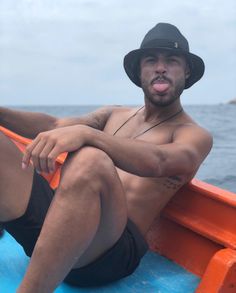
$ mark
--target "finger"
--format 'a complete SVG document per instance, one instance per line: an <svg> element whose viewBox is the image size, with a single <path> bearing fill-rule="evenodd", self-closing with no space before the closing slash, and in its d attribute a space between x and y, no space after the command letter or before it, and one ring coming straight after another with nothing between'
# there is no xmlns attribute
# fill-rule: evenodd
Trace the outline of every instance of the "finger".
<svg viewBox="0 0 236 293"><path fill-rule="evenodd" d="M26 169L29 166L32 153L33 150L38 143L40 139L38 138L37 138L31 142L26 148L22 159L22 169Z"/></svg>
<svg viewBox="0 0 236 293"><path fill-rule="evenodd" d="M48 164L48 156L52 150L54 146L54 143L50 142L50 144L48 141L47 145L46 143L39 156L40 171L41 170L43 172L50 173L50 170Z"/></svg>
<svg viewBox="0 0 236 293"><path fill-rule="evenodd" d="M48 156L48 168L50 173L54 172L56 167L56 159L61 152L62 154L62 152L56 144L55 146L51 151Z"/></svg>
<svg viewBox="0 0 236 293"><path fill-rule="evenodd" d="M41 166L40 162L41 154L46 144L46 142L40 141L34 148L31 153L31 159L33 163L34 168L39 172L42 172Z"/></svg>

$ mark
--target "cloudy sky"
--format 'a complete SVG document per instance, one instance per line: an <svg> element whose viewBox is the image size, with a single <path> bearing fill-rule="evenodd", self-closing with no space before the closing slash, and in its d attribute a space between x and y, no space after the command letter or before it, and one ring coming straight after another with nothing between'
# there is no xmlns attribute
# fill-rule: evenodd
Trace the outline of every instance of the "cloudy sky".
<svg viewBox="0 0 236 293"><path fill-rule="evenodd" d="M139 47L145 33L158 22L169 22L176 25L188 39L190 44L190 50L204 59L206 66L206 71L202 80L183 93L183 104L213 104L224 103L236 97L236 0L183 0L161 1L153 0L147 1L129 0L0 0L0 105L88 104L142 104L143 95L140 89L130 82L123 69L123 58L126 53Z"/></svg>

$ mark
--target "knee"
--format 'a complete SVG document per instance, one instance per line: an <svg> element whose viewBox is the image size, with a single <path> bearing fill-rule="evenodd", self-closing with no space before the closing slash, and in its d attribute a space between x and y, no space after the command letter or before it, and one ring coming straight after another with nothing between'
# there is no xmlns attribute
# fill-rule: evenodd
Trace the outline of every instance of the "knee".
<svg viewBox="0 0 236 293"><path fill-rule="evenodd" d="M96 188L115 172L115 168L113 162L109 156L104 152L96 148L90 147L84 147L84 148L70 155L63 168L62 173L62 177L61 184L63 181L63 186L67 189L79 185L81 188L81 184L88 186L91 188L96 187Z"/></svg>
<svg viewBox="0 0 236 293"><path fill-rule="evenodd" d="M76 157L74 158L79 160L80 167L85 170L84 171L88 170L93 171L98 174L109 170L114 167L113 161L111 159L105 152L99 149L92 147L85 147L78 152L78 156L74 156Z"/></svg>

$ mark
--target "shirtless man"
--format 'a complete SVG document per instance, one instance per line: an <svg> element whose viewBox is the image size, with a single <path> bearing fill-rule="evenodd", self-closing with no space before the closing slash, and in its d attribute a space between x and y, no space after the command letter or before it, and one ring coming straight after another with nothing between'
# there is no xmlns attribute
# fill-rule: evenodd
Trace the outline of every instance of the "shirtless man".
<svg viewBox="0 0 236 293"><path fill-rule="evenodd" d="M65 279L68 283L80 286L98 285L119 279L133 272L147 249L145 236L154 219L181 186L191 180L212 147L212 138L210 134L194 122L183 109L180 102L180 96L183 90L190 87L201 78L204 72L204 64L201 58L189 52L188 43L176 27L169 24L160 23L147 33L139 49L132 51L125 56L124 65L127 74L135 84L144 90L144 106L138 109L122 107L104 107L91 114L78 118L59 119L43 114L0 109L0 121L2 125L24 136L34 138L23 156L9 140L1 133L0 138L1 151L0 204L0 220L8 230L24 248L27 254L32 256L25 276L18 289L17 293L50 293ZM66 151L70 153L63 166L59 187L54 194L46 181L41 178L40 172L53 172L55 168L55 158L61 153Z"/></svg>

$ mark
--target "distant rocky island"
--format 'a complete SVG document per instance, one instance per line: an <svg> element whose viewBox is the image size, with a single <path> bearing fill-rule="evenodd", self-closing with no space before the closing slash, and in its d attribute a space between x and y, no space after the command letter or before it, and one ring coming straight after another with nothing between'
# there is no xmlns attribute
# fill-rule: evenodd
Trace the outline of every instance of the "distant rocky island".
<svg viewBox="0 0 236 293"><path fill-rule="evenodd" d="M236 98L231 100L227 103L232 104L236 104Z"/></svg>

